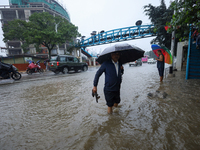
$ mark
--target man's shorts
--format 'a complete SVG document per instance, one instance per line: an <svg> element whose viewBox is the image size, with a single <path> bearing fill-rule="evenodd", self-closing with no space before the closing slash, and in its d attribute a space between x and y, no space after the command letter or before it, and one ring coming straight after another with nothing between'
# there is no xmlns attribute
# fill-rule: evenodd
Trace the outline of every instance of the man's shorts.
<svg viewBox="0 0 200 150"><path fill-rule="evenodd" d="M104 90L104 93L108 108L109 107L111 107L115 104L113 103L118 103L116 104L120 103L121 99L120 98L120 91L108 91Z"/></svg>
<svg viewBox="0 0 200 150"><path fill-rule="evenodd" d="M159 76L163 77L164 73L164 68L158 68Z"/></svg>

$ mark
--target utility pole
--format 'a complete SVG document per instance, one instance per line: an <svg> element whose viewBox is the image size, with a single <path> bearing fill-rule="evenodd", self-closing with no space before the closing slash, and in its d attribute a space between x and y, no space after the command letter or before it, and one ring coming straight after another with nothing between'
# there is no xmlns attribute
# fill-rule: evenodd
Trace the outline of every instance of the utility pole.
<svg viewBox="0 0 200 150"><path fill-rule="evenodd" d="M57 55L61 54L60 53L59 49L59 45L55 45L57 46ZM57 34L57 28L60 22L57 24L55 24L55 30Z"/></svg>
<svg viewBox="0 0 200 150"><path fill-rule="evenodd" d="M169 69L169 74L173 74L174 64L174 60L175 46L175 33L176 27L171 27L174 29L172 33L171 46L172 62L172 64ZM176 14L176 10L174 10L174 14ZM175 0L175 3L177 3L177 0Z"/></svg>
<svg viewBox="0 0 200 150"><path fill-rule="evenodd" d="M172 33L171 46L172 62L172 63L170 67L169 74L173 74L174 62L174 56L175 42L175 29Z"/></svg>

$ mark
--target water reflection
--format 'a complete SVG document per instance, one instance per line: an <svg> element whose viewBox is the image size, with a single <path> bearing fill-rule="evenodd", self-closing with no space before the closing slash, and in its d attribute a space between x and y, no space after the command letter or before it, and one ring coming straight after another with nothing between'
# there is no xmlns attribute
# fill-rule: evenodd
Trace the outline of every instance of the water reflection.
<svg viewBox="0 0 200 150"><path fill-rule="evenodd" d="M187 82L183 79L184 74L177 72L175 78L170 78L166 79L160 84L156 66L145 64L141 67L131 67L125 66L125 71L121 91L122 102L117 110L111 115L107 115L107 107L104 98L103 90L104 82L104 77L102 76L99 81L98 92L101 97L98 104L91 94L92 82L96 70L92 69L86 72L59 77L46 80L27 82L9 85L4 85L0 87L0 115L1 113L0 124L1 128L0 133L0 148L5 149L82 149L88 150L91 149L104 149L108 150L123 149L200 149L200 130L199 126L200 122L200 92L200 81L196 80L190 80ZM168 94L166 98L155 97L149 98L146 94L156 92L156 90L162 91Z"/></svg>

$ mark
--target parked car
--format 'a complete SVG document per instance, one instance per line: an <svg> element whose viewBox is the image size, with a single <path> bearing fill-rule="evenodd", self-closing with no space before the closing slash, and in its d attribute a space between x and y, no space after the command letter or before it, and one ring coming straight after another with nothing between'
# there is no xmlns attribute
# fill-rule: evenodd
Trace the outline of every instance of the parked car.
<svg viewBox="0 0 200 150"><path fill-rule="evenodd" d="M130 62L129 64L130 68L132 66L138 66L138 65L142 66L142 62L141 59L139 59L133 62Z"/></svg>
<svg viewBox="0 0 200 150"><path fill-rule="evenodd" d="M69 71L74 70L72 71L78 72L79 70L86 71L88 70L88 67L87 63L84 63L80 62L78 58L70 55L58 55L56 56L52 56L49 63L49 70L55 72L53 73L57 74L61 72L64 74L67 74Z"/></svg>
<svg viewBox="0 0 200 150"><path fill-rule="evenodd" d="M153 59L155 58L149 58L147 62L149 64L155 64L156 62L157 61Z"/></svg>

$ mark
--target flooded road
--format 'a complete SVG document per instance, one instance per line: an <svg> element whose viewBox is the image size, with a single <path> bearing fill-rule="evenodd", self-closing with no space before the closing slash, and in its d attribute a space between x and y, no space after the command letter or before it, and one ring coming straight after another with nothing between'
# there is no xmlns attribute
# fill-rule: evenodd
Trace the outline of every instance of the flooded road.
<svg viewBox="0 0 200 150"><path fill-rule="evenodd" d="M86 72L74 73L36 81L16 83L17 84L0 85L0 149L11 150L9 149L32 150L46 149L53 150L57 149L66 150L135 150L152 149L189 150L200 149L200 80L190 80L186 82L183 73L176 72L176 77L164 79L164 82L160 84L159 79L158 72L155 64L144 64L140 67L130 67L126 64L121 89L121 102L118 109L115 109L112 115L107 114L107 108L103 93L104 79L104 75L101 76L98 87L98 93L101 97L98 104L91 95L91 91L93 87L93 80L97 68L93 68ZM166 99L158 96L148 97L148 93L155 93L156 90L167 93Z"/></svg>

